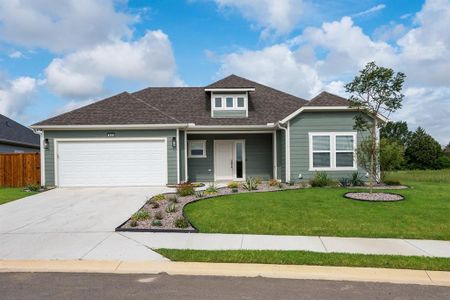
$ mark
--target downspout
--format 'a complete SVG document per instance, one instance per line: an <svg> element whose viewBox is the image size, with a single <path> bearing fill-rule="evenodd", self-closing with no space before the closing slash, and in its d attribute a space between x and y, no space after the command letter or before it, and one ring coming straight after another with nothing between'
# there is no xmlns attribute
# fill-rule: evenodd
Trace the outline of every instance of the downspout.
<svg viewBox="0 0 450 300"><path fill-rule="evenodd" d="M276 125L278 129L284 130L285 134L285 181L288 182L290 181L290 141L289 134L290 136L289 127L289 123L287 123L287 127L283 127L279 121Z"/></svg>
<svg viewBox="0 0 450 300"><path fill-rule="evenodd" d="M40 136L40 178L41 176L40 184L41 186L45 186L45 157L44 138L44 134L43 130L33 129L34 132Z"/></svg>

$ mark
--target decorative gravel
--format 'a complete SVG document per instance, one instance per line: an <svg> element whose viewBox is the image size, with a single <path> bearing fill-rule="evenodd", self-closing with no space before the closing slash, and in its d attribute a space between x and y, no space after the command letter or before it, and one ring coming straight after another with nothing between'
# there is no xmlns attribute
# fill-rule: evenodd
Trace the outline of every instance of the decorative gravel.
<svg viewBox="0 0 450 300"><path fill-rule="evenodd" d="M123 224L117 230L158 231L197 231L188 221L189 226L186 228L177 228L174 224L175 220L182 218L184 218L183 211L184 206L194 201L211 198L223 195L243 193L249 193L249 191L239 187L237 193L233 193L232 189L225 187L222 188L218 188L218 193L209 194L205 192L203 197L197 197L193 195L183 197L177 196L176 211L171 213L166 212L166 207L172 203L169 199L175 195L174 193L165 194L165 199L163 200L155 201L159 204L159 208L153 208L149 198L148 202L140 209L147 211L150 217L148 220L137 221L137 226L131 226L131 219L129 219ZM294 184L296 185L281 184L281 187L277 186L269 186L269 183L264 182L259 184L257 190L251 192L259 192L278 191L303 188L305 185ZM159 212L162 215L161 226L155 226L151 224L155 219L155 215ZM204 191L206 187L195 188L196 191L202 190Z"/></svg>
<svg viewBox="0 0 450 300"><path fill-rule="evenodd" d="M402 200L405 198L402 196L397 194L385 193L377 193L357 192L356 192L345 193L345 197L357 200L368 201L392 202Z"/></svg>

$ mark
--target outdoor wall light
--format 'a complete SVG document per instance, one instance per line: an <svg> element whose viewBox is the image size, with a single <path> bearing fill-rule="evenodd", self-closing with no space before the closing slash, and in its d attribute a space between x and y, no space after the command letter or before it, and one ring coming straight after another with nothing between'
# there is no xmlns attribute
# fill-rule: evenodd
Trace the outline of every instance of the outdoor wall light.
<svg viewBox="0 0 450 300"><path fill-rule="evenodd" d="M107 132L107 137L115 137L115 132Z"/></svg>
<svg viewBox="0 0 450 300"><path fill-rule="evenodd" d="M299 180L300 179L304 178L303 177L301 173L298 175Z"/></svg>
<svg viewBox="0 0 450 300"><path fill-rule="evenodd" d="M49 141L46 137L46 139L44 139L44 144L43 142L44 149L48 149L49 147Z"/></svg>
<svg viewBox="0 0 450 300"><path fill-rule="evenodd" d="M176 139L176 137L172 137L172 147L175 148L176 148L177 144Z"/></svg>

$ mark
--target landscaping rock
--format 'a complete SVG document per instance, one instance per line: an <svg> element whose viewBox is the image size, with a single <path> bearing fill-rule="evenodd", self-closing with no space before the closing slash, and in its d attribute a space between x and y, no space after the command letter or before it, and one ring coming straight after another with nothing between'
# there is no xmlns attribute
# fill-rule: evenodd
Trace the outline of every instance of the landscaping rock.
<svg viewBox="0 0 450 300"><path fill-rule="evenodd" d="M356 200L367 201L373 201L388 202L399 201L404 199L404 197L398 194L386 193L379 193L357 192L351 192L345 194L345 197Z"/></svg>

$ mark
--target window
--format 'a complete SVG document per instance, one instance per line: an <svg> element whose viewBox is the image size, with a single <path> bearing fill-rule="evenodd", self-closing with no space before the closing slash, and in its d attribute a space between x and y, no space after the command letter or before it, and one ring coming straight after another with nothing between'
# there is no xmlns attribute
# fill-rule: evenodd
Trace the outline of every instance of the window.
<svg viewBox="0 0 450 300"><path fill-rule="evenodd" d="M218 108L222 107L222 98L218 97L216 97L215 100L215 107Z"/></svg>
<svg viewBox="0 0 450 300"><path fill-rule="evenodd" d="M188 157L191 158L205 158L206 156L206 140L191 140L189 141L188 142Z"/></svg>
<svg viewBox="0 0 450 300"><path fill-rule="evenodd" d="M243 97L238 97L237 100L237 107L242 108L245 106L244 99Z"/></svg>
<svg viewBox="0 0 450 300"><path fill-rule="evenodd" d="M323 170L357 170L355 153L356 143L356 133L352 132L348 133L341 133L332 132L328 133L309 133L310 155L310 171Z"/></svg>
<svg viewBox="0 0 450 300"><path fill-rule="evenodd" d="M229 108L233 108L233 97L226 97L226 107Z"/></svg>

